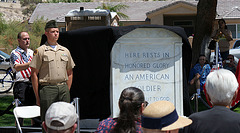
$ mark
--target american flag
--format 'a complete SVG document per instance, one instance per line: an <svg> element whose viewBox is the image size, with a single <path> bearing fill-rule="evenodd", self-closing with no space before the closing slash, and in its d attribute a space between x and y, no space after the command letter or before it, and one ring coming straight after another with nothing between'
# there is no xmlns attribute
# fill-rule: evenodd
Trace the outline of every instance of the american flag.
<svg viewBox="0 0 240 133"><path fill-rule="evenodd" d="M216 47L215 54L212 67L211 72L215 70L223 68L222 61L222 59L220 53L218 42L216 42ZM209 106L212 107L212 104L208 98L207 96L206 99L206 100ZM205 95L206 97L206 87L205 89L206 82L203 87Z"/></svg>
<svg viewBox="0 0 240 133"><path fill-rule="evenodd" d="M212 71L218 69L223 68L222 61L222 59L220 53L218 42L216 42L216 47L215 54L214 58L213 63ZM219 60L216 60L217 59Z"/></svg>

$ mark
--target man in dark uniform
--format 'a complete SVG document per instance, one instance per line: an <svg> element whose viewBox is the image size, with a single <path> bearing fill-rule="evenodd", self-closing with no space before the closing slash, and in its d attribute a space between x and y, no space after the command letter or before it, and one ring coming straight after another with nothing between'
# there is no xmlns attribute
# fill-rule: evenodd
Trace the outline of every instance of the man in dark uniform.
<svg viewBox="0 0 240 133"><path fill-rule="evenodd" d="M44 45L41 46L35 50L33 55L33 59L30 65L32 69L31 80L32 78L32 83L34 90L36 98L37 105L40 105L41 111L41 118L44 122L46 112L49 106L54 102L61 101L70 102L70 95L69 91L72 84L73 72L72 70L75 65L68 49L64 47L57 43L59 36L59 30L57 24L55 20L50 20L52 21L47 22L45 28L45 35L47 36L47 40ZM39 73L39 78L38 76Z"/></svg>

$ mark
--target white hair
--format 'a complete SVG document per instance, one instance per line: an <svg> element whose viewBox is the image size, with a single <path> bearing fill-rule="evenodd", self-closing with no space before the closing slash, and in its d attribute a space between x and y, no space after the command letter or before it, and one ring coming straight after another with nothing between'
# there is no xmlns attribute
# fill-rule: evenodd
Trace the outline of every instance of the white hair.
<svg viewBox="0 0 240 133"><path fill-rule="evenodd" d="M206 83L206 90L213 104L218 104L227 105L231 104L231 102L236 91L238 87L238 83L236 78L234 74L230 71L225 69L219 69L221 70L216 70L212 72L207 76Z"/></svg>

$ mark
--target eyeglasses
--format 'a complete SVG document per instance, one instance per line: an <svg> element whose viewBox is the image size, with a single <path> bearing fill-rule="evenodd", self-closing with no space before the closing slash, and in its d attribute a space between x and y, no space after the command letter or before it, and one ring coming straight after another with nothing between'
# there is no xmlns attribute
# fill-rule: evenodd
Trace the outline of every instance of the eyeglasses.
<svg viewBox="0 0 240 133"><path fill-rule="evenodd" d="M230 59L234 59L232 58L226 58L229 60Z"/></svg>
<svg viewBox="0 0 240 133"><path fill-rule="evenodd" d="M204 59L198 59L201 60L206 60Z"/></svg>

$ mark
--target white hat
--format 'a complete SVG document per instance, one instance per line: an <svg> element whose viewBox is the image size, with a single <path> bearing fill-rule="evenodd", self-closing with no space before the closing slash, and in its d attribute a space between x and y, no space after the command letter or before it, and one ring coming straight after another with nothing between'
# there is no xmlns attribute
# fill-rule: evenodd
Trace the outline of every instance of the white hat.
<svg viewBox="0 0 240 133"><path fill-rule="evenodd" d="M78 115L76 114L76 110L74 106L72 104L64 102L56 102L52 104L51 105L48 109L45 116L45 122L47 127L54 130L64 130L69 128L73 126L76 122L78 118ZM57 121L63 124L60 125L53 125L52 123L53 121Z"/></svg>
<svg viewBox="0 0 240 133"><path fill-rule="evenodd" d="M149 105L144 109L142 117L142 127L146 129L157 129L162 131L166 131L178 129L189 125L192 123L192 122L193 121L186 117L178 116L177 111L176 113L175 107L171 102L167 101L158 101Z"/></svg>

